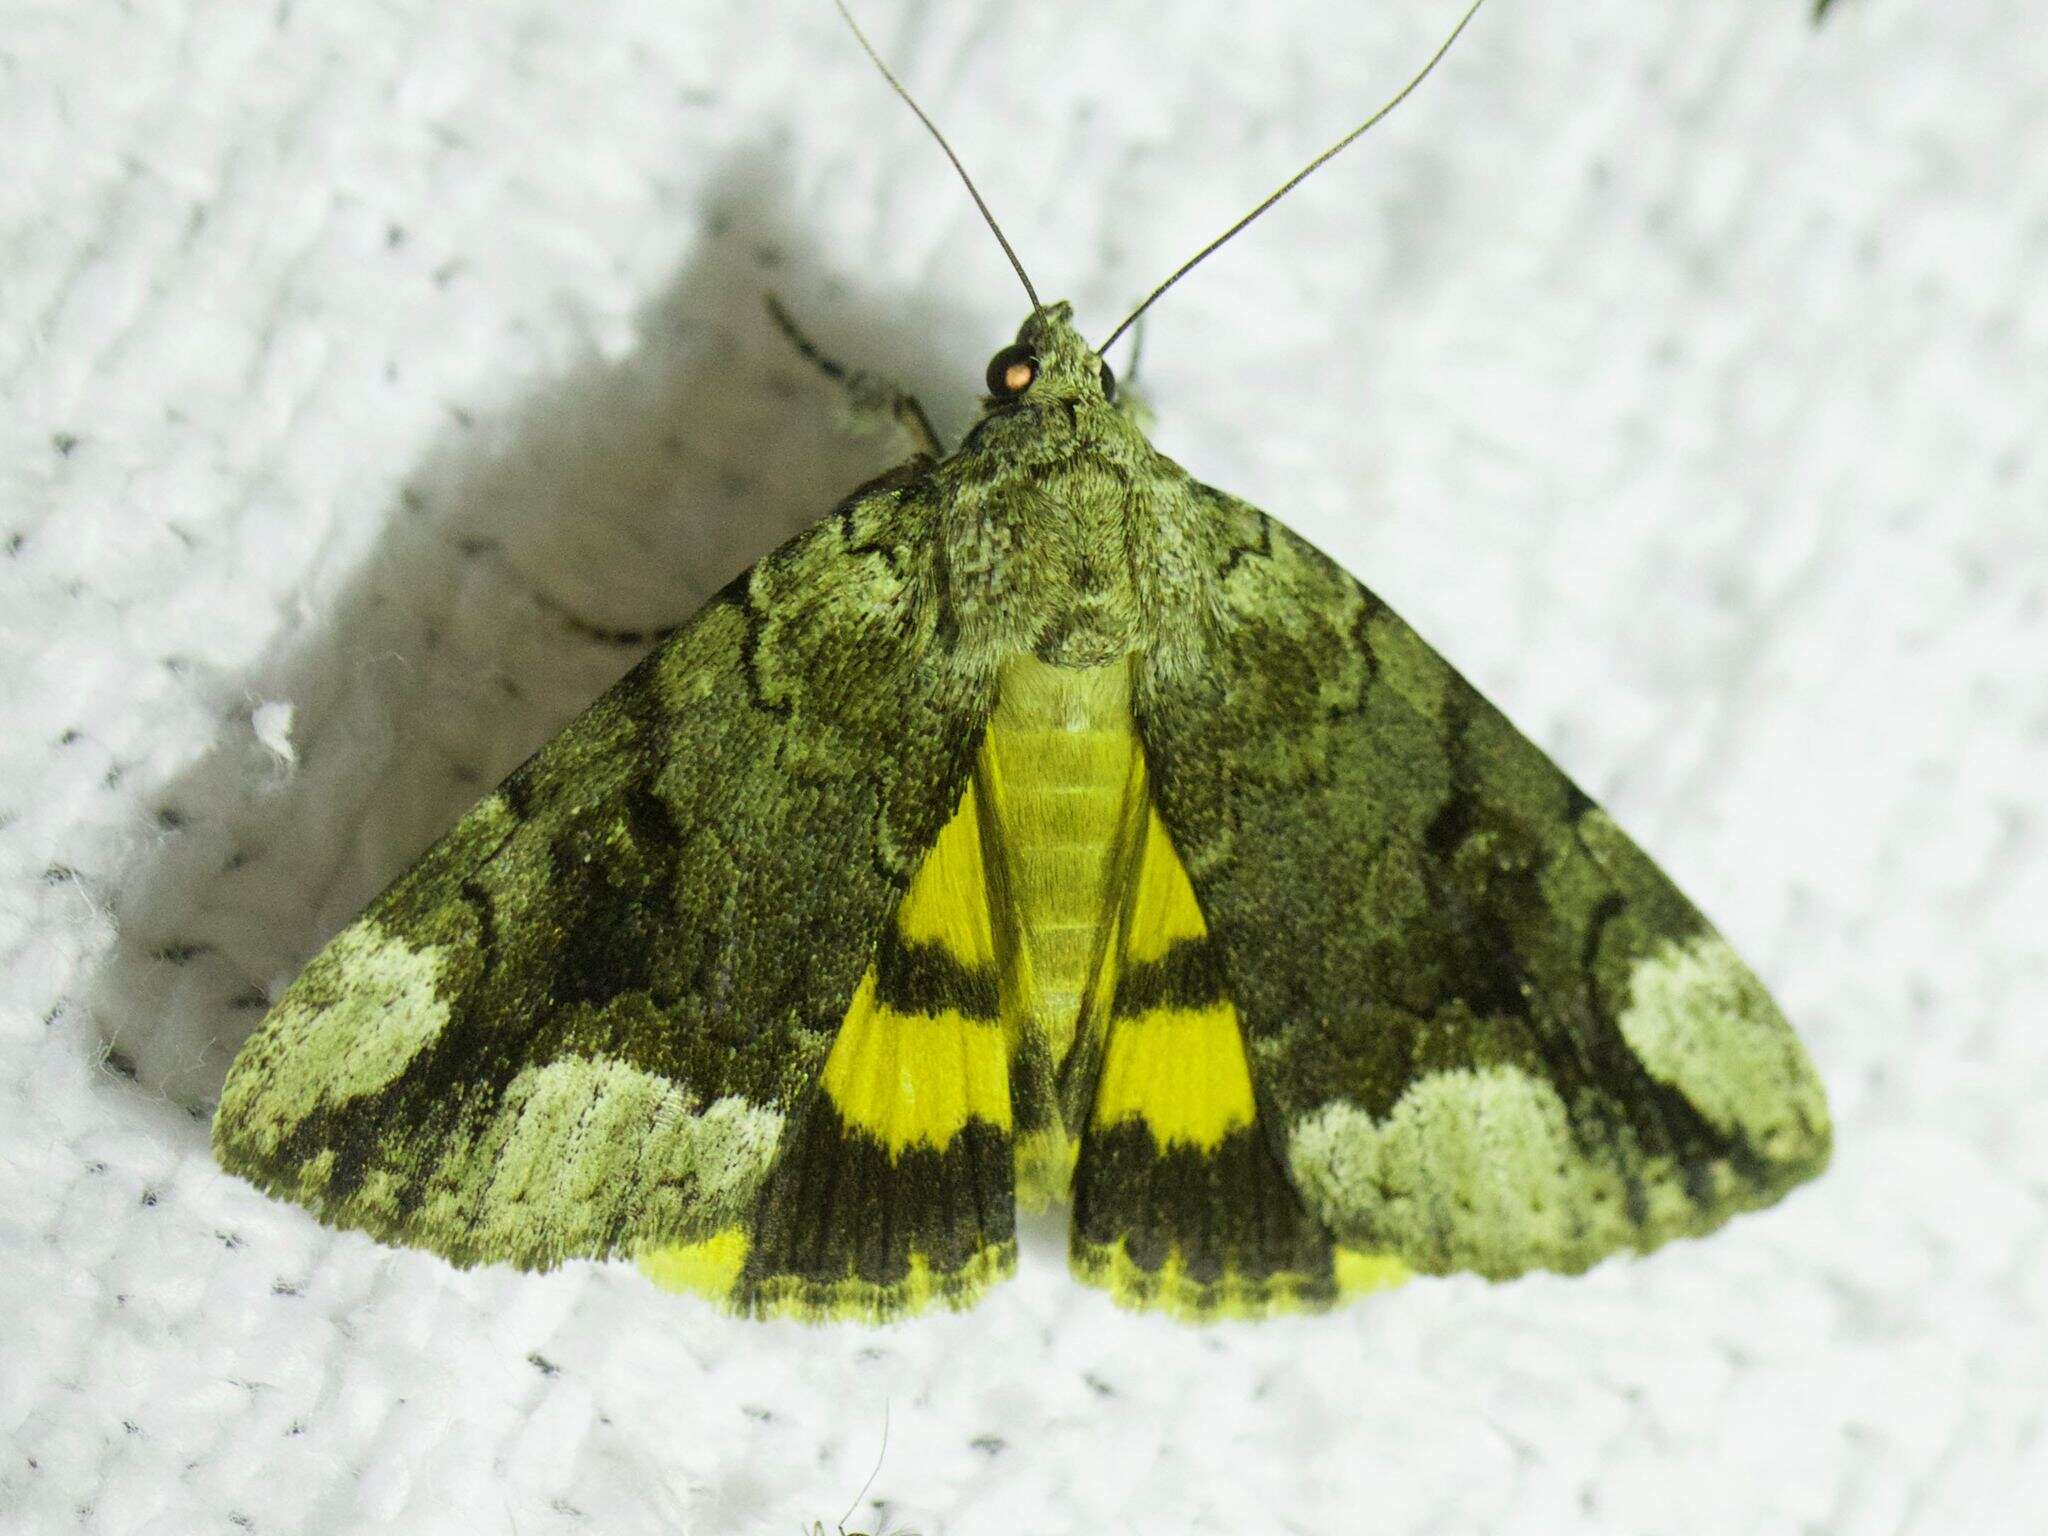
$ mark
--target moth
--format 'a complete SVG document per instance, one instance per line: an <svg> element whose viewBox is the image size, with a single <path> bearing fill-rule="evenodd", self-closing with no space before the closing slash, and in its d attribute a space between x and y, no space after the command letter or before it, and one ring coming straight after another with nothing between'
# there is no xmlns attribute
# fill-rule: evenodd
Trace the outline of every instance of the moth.
<svg viewBox="0 0 2048 1536"><path fill-rule="evenodd" d="M1618 826L1373 593L1277 519L1197 479L1149 445L1065 303L1043 304L990 216L1033 307L988 367L982 416L952 453L927 445L736 579L471 811L308 964L238 1055L221 1093L213 1141L226 1168L334 1223L470 1265L631 1256L660 1285L704 1294L738 1314L877 1320L971 1302L1014 1269L1016 1207L1071 1201L1071 1269L1124 1304L1200 1319L1316 1308L1420 1274L1564 1272L1710 1230L1820 1172L1831 1150L1824 1092L1800 1043L1753 973Z"/></svg>

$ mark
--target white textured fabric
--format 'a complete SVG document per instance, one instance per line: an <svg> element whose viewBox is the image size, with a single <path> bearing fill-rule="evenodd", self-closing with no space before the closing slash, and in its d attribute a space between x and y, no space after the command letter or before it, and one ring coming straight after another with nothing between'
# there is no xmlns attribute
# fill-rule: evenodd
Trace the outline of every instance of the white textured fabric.
<svg viewBox="0 0 2048 1536"><path fill-rule="evenodd" d="M5 0L0 48L0 1527L11 1532L782 1532L838 1515L894 1426L870 1503L924 1532L1464 1531L2018 1536L2048 1511L2048 1113L2048 456L2048 34L2030 5L1844 0L1817 33L1800 5L1496 4L1410 104L1154 311L1143 366L1167 452L1314 536L1418 624L1660 856L1776 988L1831 1085L1840 1152L1826 1179L1712 1239L1566 1281L1420 1283L1325 1318L1201 1331L1122 1312L1064 1277L1056 1229L1032 1229L1021 1276L974 1311L872 1332L731 1323L618 1267L471 1273L323 1229L212 1166L205 1118L232 1050L278 987L379 885L631 659L564 626L669 622L889 457L834 433L830 395L770 330L759 295L776 288L834 352L913 385L956 434L1022 298L945 164L823 4ZM1135 296L1381 97L1435 45L1456 7L1110 3L958 6L864 0L875 40L954 137L1039 283L1100 334Z"/></svg>

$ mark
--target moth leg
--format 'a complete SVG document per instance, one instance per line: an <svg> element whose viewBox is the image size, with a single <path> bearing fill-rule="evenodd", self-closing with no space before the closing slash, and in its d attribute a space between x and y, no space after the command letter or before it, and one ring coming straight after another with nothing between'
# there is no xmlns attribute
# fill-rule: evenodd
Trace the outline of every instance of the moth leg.
<svg viewBox="0 0 2048 1536"><path fill-rule="evenodd" d="M909 440L915 452L933 458L944 457L944 449L920 402L906 391L862 371L849 368L825 353L803 332L773 294L765 296L766 307L775 324L800 355L841 389L852 424L859 430L880 419L889 419Z"/></svg>
<svg viewBox="0 0 2048 1536"><path fill-rule="evenodd" d="M1140 313L1133 324L1130 360L1124 381L1127 386L1137 384L1141 374L1143 347L1147 326L1147 315Z"/></svg>
<svg viewBox="0 0 2048 1536"><path fill-rule="evenodd" d="M1156 421L1156 414L1145 391L1139 382L1147 317L1141 313L1132 326L1132 340L1129 365L1119 378L1114 405L1122 416L1140 431L1149 433Z"/></svg>
<svg viewBox="0 0 2048 1536"><path fill-rule="evenodd" d="M597 644L625 649L642 650L666 640L681 628L681 623L655 627L617 627L597 624L536 588L531 595L537 605L556 616L570 633Z"/></svg>

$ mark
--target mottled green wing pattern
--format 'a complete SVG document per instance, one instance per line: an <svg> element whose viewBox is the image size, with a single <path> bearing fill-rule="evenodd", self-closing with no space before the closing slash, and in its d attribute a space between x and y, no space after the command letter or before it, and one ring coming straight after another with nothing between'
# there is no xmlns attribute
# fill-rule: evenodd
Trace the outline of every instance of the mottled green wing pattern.
<svg viewBox="0 0 2048 1536"><path fill-rule="evenodd" d="M1757 980L1662 873L1568 779L1384 605L1313 547L1255 509L1205 489L1233 536L1220 576L1220 625L1208 667L1144 673L1136 710L1162 813L1222 951L1246 1032L1265 1123L1303 1199L1342 1242L1425 1272L1579 1271L1616 1249L1648 1249L1773 1200L1826 1165L1831 1137L1823 1094L1803 1049Z"/></svg>
<svg viewBox="0 0 2048 1536"><path fill-rule="evenodd" d="M470 1263L501 1260L532 1267L751 1228L753 1202L790 1121L809 1110L815 1080L885 920L963 789L986 708L943 655L914 478L872 486L732 584L478 806L308 966L242 1051L225 1085L214 1133L224 1166L334 1222Z"/></svg>

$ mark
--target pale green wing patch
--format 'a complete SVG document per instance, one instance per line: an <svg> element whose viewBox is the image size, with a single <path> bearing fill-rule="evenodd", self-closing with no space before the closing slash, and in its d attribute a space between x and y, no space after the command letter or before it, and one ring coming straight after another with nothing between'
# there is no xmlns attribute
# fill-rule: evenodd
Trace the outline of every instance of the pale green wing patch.
<svg viewBox="0 0 2048 1536"><path fill-rule="evenodd" d="M1634 1240L1640 1223L1628 1213L1630 1184L1616 1160L1581 1146L1573 1134L1569 1112L1551 1084L1511 1066L1440 1070L1416 1081L1381 1121L1350 1101L1334 1100L1298 1122L1289 1134L1289 1160L1306 1203L1329 1225L1342 1231L1369 1227L1381 1245L1424 1273L1466 1270L1501 1278L1534 1268L1576 1272ZM1633 1176L1652 1202L1677 1188L1676 1169L1639 1165ZM1691 1209L1682 1199L1666 1219Z"/></svg>
<svg viewBox="0 0 2048 1536"><path fill-rule="evenodd" d="M269 1153L317 1107L337 1108L389 1085L447 1026L451 1012L440 991L448 956L440 946L413 947L365 917L351 924L321 952L283 997L243 1057L244 1065L230 1080L220 1107L244 1129L250 1145Z"/></svg>
<svg viewBox="0 0 2048 1536"><path fill-rule="evenodd" d="M1716 934L1699 932L1686 940L1671 940L1637 962L1631 976L1630 999L1617 1020L1622 1035L1652 1077L1680 1091L1719 1131L1743 1138L1769 1162L1795 1162L1813 1155L1829 1124L1824 1093L1801 1044L1757 978Z"/></svg>
<svg viewBox="0 0 2048 1536"><path fill-rule="evenodd" d="M777 1149L786 1119L781 1112L732 1094L704 1104L673 1082L620 1061L572 1057L522 1071L508 1087L498 1112L476 1136L443 1144L434 1176L424 1188L420 1220L443 1231L470 1223L470 1239L479 1255L592 1253L609 1246L608 1227L618 1209L635 1211L634 1227L644 1230L722 1229L741 1220ZM360 1198L366 1206L381 1204L395 1222L401 1217L405 1184L388 1177L367 1179Z"/></svg>

